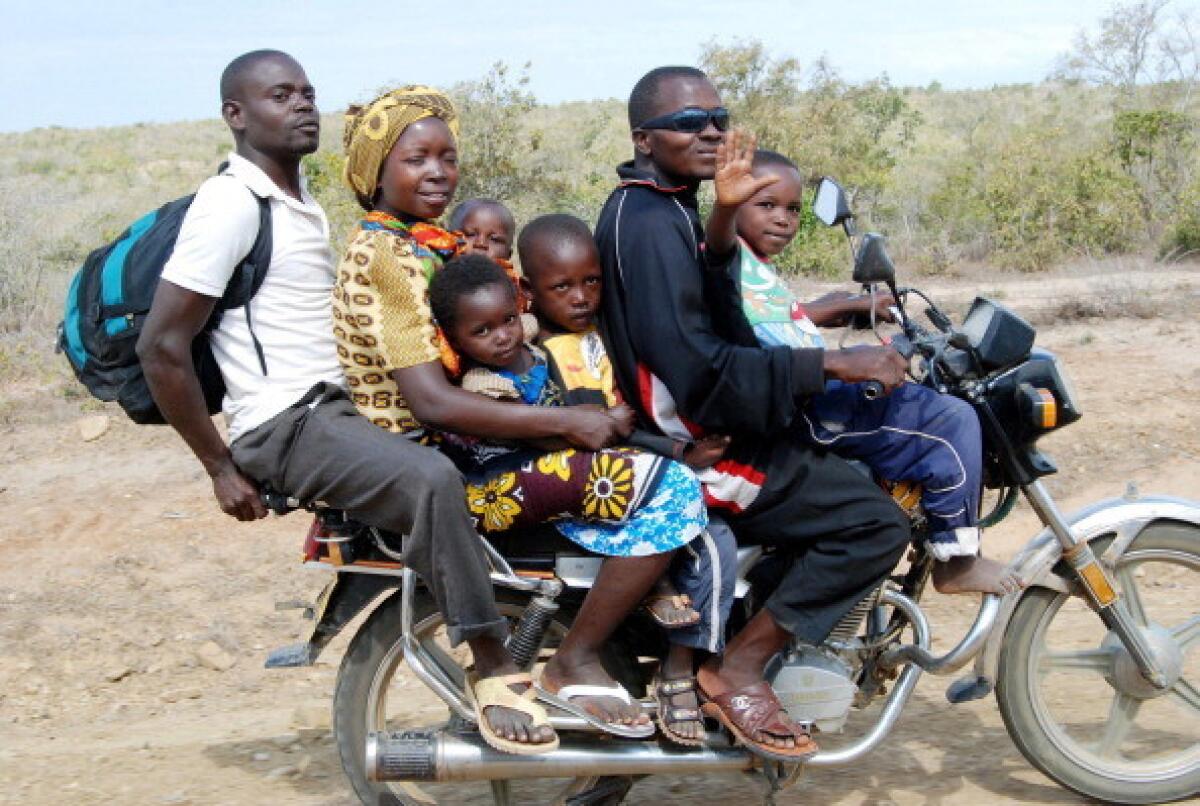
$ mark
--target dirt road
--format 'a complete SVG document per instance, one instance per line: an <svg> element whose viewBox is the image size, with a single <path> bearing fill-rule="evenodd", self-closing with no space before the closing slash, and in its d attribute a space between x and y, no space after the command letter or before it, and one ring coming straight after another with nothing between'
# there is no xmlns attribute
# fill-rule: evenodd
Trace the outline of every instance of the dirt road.
<svg viewBox="0 0 1200 806"><path fill-rule="evenodd" d="M351 802L328 733L328 708L343 641L336 642L313 669L268 672L261 663L269 648L296 640L304 625L297 610L276 610L278 604L310 601L325 580L296 562L307 521L303 514L244 526L217 512L205 476L171 431L130 426L115 413L98 439L82 439L79 408L32 395L36 408L0 434L0 764L0 803L241 804L342 804ZM1200 498L1200 417L1193 393L1200 387L1200 325L1193 320L1200 280L1195 270L1166 273L992 282L985 287L1012 305L1037 308L1041 342L1066 360L1084 402L1085 419L1045 444L1063 472L1050 483L1067 511L1096 498L1120 495L1132 479L1141 490ZM926 677L891 739L869 759L847 768L811 772L806 785L780 802L858 804L1079 803L1030 767L1011 745L992 699L950 708L941 695L946 681ZM754 802L757 783L740 775L641 781L629 803ZM986 550L1007 558L1035 531L1031 514L1023 509L985 538ZM973 601L941 596L929 609L938 636L951 636L970 619ZM432 699L411 679L413 724L442 718ZM1091 311L1063 309L1061 303L1078 296L1111 304ZM942 283L946 295L965 298L967 283ZM1134 302L1137 318L1120 315ZM1099 312L1111 318L1074 318Z"/></svg>

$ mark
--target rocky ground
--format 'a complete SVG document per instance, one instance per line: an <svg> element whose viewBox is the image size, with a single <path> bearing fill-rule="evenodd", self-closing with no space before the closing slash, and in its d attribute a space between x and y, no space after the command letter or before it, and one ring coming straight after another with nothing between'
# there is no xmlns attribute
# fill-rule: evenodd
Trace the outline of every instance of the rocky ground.
<svg viewBox="0 0 1200 806"><path fill-rule="evenodd" d="M78 408L20 389L27 409L0 438L0 803L250 804L255 803L341 804L352 802L328 730L335 671L346 640L338 640L312 669L268 671L261 664L269 648L296 640L306 625L290 604L310 601L326 579L297 562L307 519L301 514L254 524L236 524L216 510L205 475L169 430L132 426L117 411L81 416ZM1049 484L1067 510L1125 491L1130 480L1141 490L1200 498L1200 418L1193 393L1200 387L1200 327L1192 314L1200 299L1200 275L1194 270L1136 270L1094 275L1068 272L1049 277L932 284L948 300L965 301L976 287L1027 313L1040 326L1039 342L1061 355L1073 375L1085 408L1085 420L1045 441L1063 471ZM858 804L1074 803L1080 801L1029 767L1008 739L992 698L951 708L942 697L944 681L926 677L891 739L868 759L844 769L812 771L803 787L780 802ZM740 775L643 780L628 802L755 801L756 783ZM1029 511L1020 508L1008 522L987 535L985 546L994 556L1009 557L1037 529ZM931 598L930 616L943 639L970 621L973 603L965 597ZM410 724L435 723L444 713L411 677L402 679ZM517 790L521 803L549 797L537 787ZM1176 592L1178 601L1198 601L1195 586Z"/></svg>

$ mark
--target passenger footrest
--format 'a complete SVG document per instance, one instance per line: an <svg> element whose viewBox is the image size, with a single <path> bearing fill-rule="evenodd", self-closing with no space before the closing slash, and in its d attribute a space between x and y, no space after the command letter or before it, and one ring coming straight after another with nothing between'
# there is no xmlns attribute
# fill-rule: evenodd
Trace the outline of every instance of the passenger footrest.
<svg viewBox="0 0 1200 806"><path fill-rule="evenodd" d="M269 653L265 663L265 668L291 668L312 666L315 660L316 651L310 642L303 642L274 649Z"/></svg>

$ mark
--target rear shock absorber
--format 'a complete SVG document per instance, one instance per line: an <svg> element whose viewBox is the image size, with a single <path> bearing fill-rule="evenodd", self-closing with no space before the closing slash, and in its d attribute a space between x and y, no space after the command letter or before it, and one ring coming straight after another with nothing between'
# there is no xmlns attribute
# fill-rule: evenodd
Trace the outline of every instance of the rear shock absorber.
<svg viewBox="0 0 1200 806"><path fill-rule="evenodd" d="M551 619L560 607L554 600L557 592L548 595L544 594L534 597L522 614L516 626L506 641L506 645L509 650L516 665L523 670L528 670L534 663L545 640L547 628Z"/></svg>

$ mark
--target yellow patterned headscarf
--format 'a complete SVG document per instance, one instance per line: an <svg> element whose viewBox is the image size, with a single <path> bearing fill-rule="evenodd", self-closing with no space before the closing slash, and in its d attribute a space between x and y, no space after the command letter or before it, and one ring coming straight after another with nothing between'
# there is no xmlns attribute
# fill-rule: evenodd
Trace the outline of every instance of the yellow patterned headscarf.
<svg viewBox="0 0 1200 806"><path fill-rule="evenodd" d="M346 153L344 179L361 201L368 200L374 195L385 158L403 131L414 122L429 117L438 117L446 123L454 136L458 138L458 115L450 99L438 90L424 85L408 85L386 93L365 106L352 106L346 111L343 142Z"/></svg>

